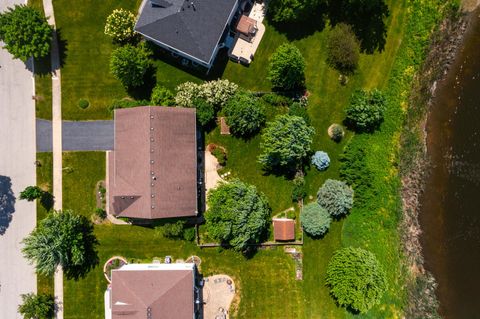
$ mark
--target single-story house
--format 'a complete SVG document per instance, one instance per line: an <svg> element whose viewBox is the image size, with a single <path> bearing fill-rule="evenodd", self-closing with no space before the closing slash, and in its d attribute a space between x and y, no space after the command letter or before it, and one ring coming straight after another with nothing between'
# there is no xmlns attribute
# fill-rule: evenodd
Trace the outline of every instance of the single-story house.
<svg viewBox="0 0 480 319"><path fill-rule="evenodd" d="M275 241L291 241L295 240L295 222L293 219L283 218L273 218L274 237Z"/></svg>
<svg viewBox="0 0 480 319"><path fill-rule="evenodd" d="M196 216L198 212L198 188L196 112L194 108L166 107L139 107L114 110L114 150L107 153L107 201L108 213L120 217L145 220Z"/></svg>
<svg viewBox="0 0 480 319"><path fill-rule="evenodd" d="M177 263L173 264L127 264L116 270L112 270L111 277L111 282L105 293L105 319L111 319L193 319L200 318L202 304L200 290L197 284L197 270L194 263Z"/></svg>
<svg viewBox="0 0 480 319"><path fill-rule="evenodd" d="M198 64L210 69L220 48L224 47L226 39L229 33L230 25L239 9L239 3L245 0L143 0L135 27L135 31L175 55L181 56L194 64Z"/></svg>

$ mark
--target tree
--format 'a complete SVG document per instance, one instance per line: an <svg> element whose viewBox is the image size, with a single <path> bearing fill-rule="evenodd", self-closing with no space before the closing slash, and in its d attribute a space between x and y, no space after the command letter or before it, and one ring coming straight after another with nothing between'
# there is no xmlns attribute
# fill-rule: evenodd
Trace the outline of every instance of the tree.
<svg viewBox="0 0 480 319"><path fill-rule="evenodd" d="M267 168L278 168L295 166L295 168L302 163L303 159L308 155L315 131L314 129L306 124L303 118L297 116L281 115L276 117L275 121L267 124L262 136L262 141L260 145L262 152L258 158L258 161Z"/></svg>
<svg viewBox="0 0 480 319"><path fill-rule="evenodd" d="M357 132L371 132L378 128L383 120L384 113L386 106L386 99L382 92L376 89L372 90L373 91L358 90L353 93L351 99L350 104L346 110L346 123Z"/></svg>
<svg viewBox="0 0 480 319"><path fill-rule="evenodd" d="M358 65L360 50L360 44L350 26L343 23L338 23L330 32L327 43L327 64L341 73L346 75L354 73Z"/></svg>
<svg viewBox="0 0 480 319"><path fill-rule="evenodd" d="M110 72L126 87L137 87L144 84L144 78L147 71L151 64L149 59L151 52L145 48L145 46L136 47L131 45L126 45L113 51L110 61Z"/></svg>
<svg viewBox="0 0 480 319"><path fill-rule="evenodd" d="M270 214L270 210L269 205L265 196L257 191L256 187L242 182L237 178L228 183L223 183L215 189L210 190L208 194L208 209L205 214L207 233L214 239L219 240L230 245L237 251L244 251L248 244L258 243L262 235L268 226L268 221Z"/></svg>
<svg viewBox="0 0 480 319"><path fill-rule="evenodd" d="M130 40L134 37L135 15L131 12L127 10L121 8L119 9L115 9L107 18L104 31L105 34L113 38L113 40L117 42L122 43L126 42Z"/></svg>
<svg viewBox="0 0 480 319"><path fill-rule="evenodd" d="M31 57L38 58L44 57L49 54L52 37L52 29L41 12L31 7L20 5L16 5L0 15L0 39L5 43L5 47L14 57L25 61Z"/></svg>
<svg viewBox="0 0 480 319"><path fill-rule="evenodd" d="M275 23L292 23L297 22L303 18L310 18L313 12L319 12L320 6L324 1L314 0L276 0L270 2L268 7L267 16L269 19Z"/></svg>
<svg viewBox="0 0 480 319"><path fill-rule="evenodd" d="M38 294L38 295L31 293L27 294L21 294L22 304L18 306L18 312L22 315L24 319L50 319L54 318L54 314L55 304L53 296L46 294Z"/></svg>
<svg viewBox="0 0 480 319"><path fill-rule="evenodd" d="M319 204L315 202L309 204L304 207L300 217L302 226L304 231L311 236L316 237L323 236L329 230L331 222L331 217L329 213L325 209L318 205Z"/></svg>
<svg viewBox="0 0 480 319"><path fill-rule="evenodd" d="M305 61L299 49L294 45L290 43L283 43L272 55L269 61L268 78L271 82L274 89L289 91L304 88L305 78L304 72L305 70Z"/></svg>
<svg viewBox="0 0 480 319"><path fill-rule="evenodd" d="M151 95L151 104L154 105L167 106L171 106L175 105L175 99L173 93L168 89L164 87L159 84L157 84L154 88Z"/></svg>
<svg viewBox="0 0 480 319"><path fill-rule="evenodd" d="M227 122L233 135L238 136L250 136L258 132L261 127L265 122L266 118L265 109L261 103L259 103L258 99L250 93L244 92L238 93L229 101L224 110L225 114L227 117Z"/></svg>
<svg viewBox="0 0 480 319"><path fill-rule="evenodd" d="M177 92L175 97L175 101L177 106L186 107L192 107L194 106L193 102L195 98L200 97L200 86L195 83L191 82L184 82L176 87Z"/></svg>
<svg viewBox="0 0 480 319"><path fill-rule="evenodd" d="M196 114L198 121L201 125L205 127L209 125L214 120L215 116L215 111L213 106L204 99L202 98L195 98L193 101L194 106L196 109Z"/></svg>
<svg viewBox="0 0 480 319"><path fill-rule="evenodd" d="M99 262L95 248L98 243L93 231L93 225L86 217L76 214L69 210L53 212L40 222L37 228L30 233L23 241L25 245L22 251L26 258L35 264L37 272L44 275L53 275L57 266L61 266L65 272L66 276L70 278L78 278L84 275Z"/></svg>
<svg viewBox="0 0 480 319"><path fill-rule="evenodd" d="M336 251L329 263L327 269L326 283L329 288L332 295L336 300L340 306L346 307L356 312L365 313L372 307L380 302L380 300L387 288L386 276L382 267L374 255L370 252L360 248L348 247Z"/></svg>
<svg viewBox="0 0 480 319"><path fill-rule="evenodd" d="M40 187L36 186L28 186L21 192L20 193L20 197L19 197L21 200L34 201L34 200L42 198L45 192Z"/></svg>
<svg viewBox="0 0 480 319"><path fill-rule="evenodd" d="M327 179L324 184L320 188L317 194L317 198L318 204L327 210L332 217L340 217L347 214L353 205L353 199L354 193L352 189L345 183L337 180Z"/></svg>

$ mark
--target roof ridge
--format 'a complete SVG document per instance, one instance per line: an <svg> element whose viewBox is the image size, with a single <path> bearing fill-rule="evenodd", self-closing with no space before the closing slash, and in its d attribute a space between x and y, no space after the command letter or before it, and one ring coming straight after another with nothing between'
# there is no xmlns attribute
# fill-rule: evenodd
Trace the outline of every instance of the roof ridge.
<svg viewBox="0 0 480 319"><path fill-rule="evenodd" d="M149 105L148 107L149 125L149 159L150 175L151 175L149 180L150 188L149 186L150 192L150 196L149 200L150 204L149 206L150 216L151 219L153 217L153 213L152 210L153 210L155 206L154 205L153 196L155 196L153 192L154 183L155 179L154 180L155 173L153 170L153 160L154 162L153 155L154 150L153 146L154 140L154 135L153 130L154 132L153 119L152 109Z"/></svg>
<svg viewBox="0 0 480 319"><path fill-rule="evenodd" d="M173 289L177 286L178 283L186 279L186 277L190 275L192 273L189 271L185 271L185 274L178 280L173 283L173 285L166 290L161 294L159 295L157 299L150 304L149 303L148 307L152 308L152 306L156 304L159 300L161 300L163 296L167 294Z"/></svg>

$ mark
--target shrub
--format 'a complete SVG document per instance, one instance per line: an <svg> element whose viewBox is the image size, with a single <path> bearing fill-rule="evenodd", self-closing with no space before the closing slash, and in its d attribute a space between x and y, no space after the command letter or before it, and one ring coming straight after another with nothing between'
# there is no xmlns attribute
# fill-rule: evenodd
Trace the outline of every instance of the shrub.
<svg viewBox="0 0 480 319"><path fill-rule="evenodd" d="M310 118L307 111L307 108L303 106L298 102L295 102L290 105L288 114L294 116L302 117L309 126L310 124Z"/></svg>
<svg viewBox="0 0 480 319"><path fill-rule="evenodd" d="M196 114L198 121L201 125L205 127L212 123L215 117L215 111L213 105L207 102L205 99L201 98L197 98L193 100L194 107L196 108Z"/></svg>
<svg viewBox="0 0 480 319"><path fill-rule="evenodd" d="M278 0L274 1L270 1L267 12L267 18L276 23L284 24L285 23L299 23L303 19L313 19L310 15L313 12L317 13L320 9L320 5L322 5L326 1L310 0Z"/></svg>
<svg viewBox="0 0 480 319"><path fill-rule="evenodd" d="M337 180L327 179L324 184L320 188L317 194L317 200L320 206L324 208L329 212L332 217L340 217L347 214L353 205L353 197L354 193L352 189L345 183Z"/></svg>
<svg viewBox="0 0 480 319"><path fill-rule="evenodd" d="M358 65L360 50L360 44L350 26L343 23L338 23L330 32L327 43L327 64L329 65L343 74L353 74Z"/></svg>
<svg viewBox="0 0 480 319"><path fill-rule="evenodd" d="M310 151L310 147L315 133L314 129L306 124L303 118L297 116L281 115L276 117L275 121L268 124L262 135L262 141L260 145L262 152L258 158L259 163L263 165L267 168L282 167L290 167L295 166L295 168L300 164Z"/></svg>
<svg viewBox="0 0 480 319"><path fill-rule="evenodd" d="M31 57L38 58L44 57L49 54L52 37L52 29L41 12L31 7L22 5L16 5L12 8L8 8L5 12L0 13L0 38L5 44L4 48L16 58L25 61Z"/></svg>
<svg viewBox="0 0 480 319"><path fill-rule="evenodd" d="M336 142L340 142L342 139L344 135L344 131L342 127L338 124L332 124L329 129L329 133L332 140Z"/></svg>
<svg viewBox="0 0 480 319"><path fill-rule="evenodd" d="M131 45L126 45L113 51L110 61L110 72L127 88L140 86L144 84L144 78L147 71L151 65L149 58L151 53L145 46L135 47Z"/></svg>
<svg viewBox="0 0 480 319"><path fill-rule="evenodd" d="M167 238L171 238L176 239L183 238L184 234L184 229L186 222L182 220L179 220L173 223L167 223L161 226L161 231L163 235Z"/></svg>
<svg viewBox="0 0 480 319"><path fill-rule="evenodd" d="M107 213L105 209L101 208L96 208L94 212L95 216L102 220L106 219L107 217Z"/></svg>
<svg viewBox="0 0 480 319"><path fill-rule="evenodd" d="M346 110L346 123L357 132L371 132L378 128L383 120L384 113L386 105L386 100L382 92L376 89L370 91L358 90L353 93L350 104Z"/></svg>
<svg viewBox="0 0 480 319"><path fill-rule="evenodd" d="M158 84L154 87L154 88L151 95L151 104L153 105L166 106L171 106L175 105L175 98L172 92L166 88Z"/></svg>
<svg viewBox="0 0 480 319"><path fill-rule="evenodd" d="M306 197L307 193L306 192L305 184L305 180L302 174L297 174L293 180L292 199L292 201L296 202Z"/></svg>
<svg viewBox="0 0 480 319"><path fill-rule="evenodd" d="M105 34L113 38L114 41L122 43L128 41L134 37L135 15L131 12L127 10L123 9L116 9L107 17L106 24L104 30Z"/></svg>
<svg viewBox="0 0 480 319"><path fill-rule="evenodd" d="M225 152L222 148L218 147L215 147L211 152L211 153L217 160L219 164L219 165L224 166L226 165L227 157Z"/></svg>
<svg viewBox="0 0 480 319"><path fill-rule="evenodd" d="M266 197L261 193L258 192L255 186L244 183L237 179L235 179L228 183L221 183L220 186L209 191L207 198L209 208L205 213L206 227L209 236L222 242L231 245L235 250L240 251L246 250L248 244L254 244L260 242L262 234L266 231L269 222L270 210Z"/></svg>
<svg viewBox="0 0 480 319"><path fill-rule="evenodd" d="M329 263L327 268L326 283L330 290L331 294L335 299L339 305L360 313L365 313L375 305L380 303L380 300L387 288L387 282L385 273L382 267L374 255L370 252L360 248L348 247L336 251Z"/></svg>
<svg viewBox="0 0 480 319"><path fill-rule="evenodd" d="M253 96L250 93L242 92L236 94L227 104L224 110L231 133L235 136L241 136L246 137L257 133L264 124L266 120L265 108L259 103L258 99Z"/></svg>
<svg viewBox="0 0 480 319"><path fill-rule="evenodd" d="M111 105L107 108L112 112L116 109L128 108L140 106L147 106L151 104L150 101L144 100L142 100L120 99L122 100L117 100L113 101Z"/></svg>
<svg viewBox="0 0 480 319"><path fill-rule="evenodd" d="M322 207L318 205L319 204L315 202L304 206L303 210L300 217L301 223L303 228L306 233L313 237L317 237L322 236L327 233L330 227L331 221L331 217L327 210Z"/></svg>
<svg viewBox="0 0 480 319"><path fill-rule="evenodd" d="M36 186L27 186L24 190L20 192L19 200L20 199L22 200L33 201L42 197L45 192L40 187Z"/></svg>
<svg viewBox="0 0 480 319"><path fill-rule="evenodd" d="M78 106L82 109L86 109L89 105L89 101L85 99L80 99L78 102Z"/></svg>
<svg viewBox="0 0 480 319"><path fill-rule="evenodd" d="M52 295L46 294L41 293L37 295L32 293L27 294L21 294L22 304L18 306L18 312L22 315L24 319L50 319L54 318L55 303Z"/></svg>
<svg viewBox="0 0 480 319"><path fill-rule="evenodd" d="M274 89L287 91L300 89L304 88L305 81L305 77L304 73L305 69L305 61L299 49L294 45L290 43L284 43L273 53L269 60L268 74L268 78L271 82Z"/></svg>
<svg viewBox="0 0 480 319"><path fill-rule="evenodd" d="M196 236L195 228L193 227L187 227L189 228L184 228L183 238L187 241L191 241L190 242L195 240L195 234Z"/></svg>
<svg viewBox="0 0 480 319"><path fill-rule="evenodd" d="M192 82L186 82L178 85L176 89L177 93L175 97L175 101L178 106L192 107L194 99L199 98L205 99L209 103L217 110L225 105L236 92L238 88L236 84L227 80L219 80L206 82L200 85Z"/></svg>
<svg viewBox="0 0 480 319"><path fill-rule="evenodd" d="M292 99L283 95L278 94L274 93L267 93L262 96L262 99L267 103L274 106L288 106L292 103Z"/></svg>
<svg viewBox="0 0 480 319"><path fill-rule="evenodd" d="M322 151L318 151L312 156L311 161L312 165L314 165L317 169L321 171L325 170L329 167L330 163L330 159L327 153Z"/></svg>

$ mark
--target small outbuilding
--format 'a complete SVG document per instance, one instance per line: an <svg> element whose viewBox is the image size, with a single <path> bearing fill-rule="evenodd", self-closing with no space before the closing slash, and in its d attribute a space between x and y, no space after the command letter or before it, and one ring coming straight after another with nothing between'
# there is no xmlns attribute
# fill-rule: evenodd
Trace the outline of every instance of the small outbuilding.
<svg viewBox="0 0 480 319"><path fill-rule="evenodd" d="M283 218L274 218L273 220L274 236L275 241L291 241L295 240L295 222L293 219Z"/></svg>

